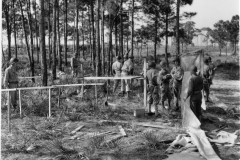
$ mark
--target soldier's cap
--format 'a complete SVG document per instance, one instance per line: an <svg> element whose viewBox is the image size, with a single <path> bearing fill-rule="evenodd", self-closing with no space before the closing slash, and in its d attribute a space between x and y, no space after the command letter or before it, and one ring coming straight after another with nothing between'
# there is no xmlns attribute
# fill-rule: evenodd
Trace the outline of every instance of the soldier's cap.
<svg viewBox="0 0 240 160"><path fill-rule="evenodd" d="M190 71L192 74L197 72L197 67L194 65L190 67Z"/></svg>
<svg viewBox="0 0 240 160"><path fill-rule="evenodd" d="M14 57L10 59L9 63L10 65L18 62L19 60L16 58Z"/></svg>
<svg viewBox="0 0 240 160"><path fill-rule="evenodd" d="M205 64L209 62L209 59L207 58L205 58L204 61Z"/></svg>
<svg viewBox="0 0 240 160"><path fill-rule="evenodd" d="M167 65L166 61L161 61L160 64L161 67L165 67Z"/></svg>
<svg viewBox="0 0 240 160"><path fill-rule="evenodd" d="M176 62L180 63L180 59L181 58L177 57L172 61L175 62Z"/></svg>
<svg viewBox="0 0 240 160"><path fill-rule="evenodd" d="M150 62L148 66L150 67L148 68L155 68L156 67L156 63L154 62Z"/></svg>
<svg viewBox="0 0 240 160"><path fill-rule="evenodd" d="M121 56L116 56L117 61L118 60L121 60L122 59Z"/></svg>

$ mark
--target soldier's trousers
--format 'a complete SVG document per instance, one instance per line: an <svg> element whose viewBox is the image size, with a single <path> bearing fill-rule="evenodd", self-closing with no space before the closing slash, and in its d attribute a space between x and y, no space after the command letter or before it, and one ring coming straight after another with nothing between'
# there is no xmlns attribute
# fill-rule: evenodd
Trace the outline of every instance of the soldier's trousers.
<svg viewBox="0 0 240 160"><path fill-rule="evenodd" d="M128 91L126 92L130 91L130 80L124 79L122 79L121 82L121 91ZM128 73L123 71L121 74L121 77L124 77L128 76Z"/></svg>
<svg viewBox="0 0 240 160"><path fill-rule="evenodd" d="M181 92L182 84L174 84L173 86L174 100L174 105L175 107L179 107L179 100L181 100Z"/></svg>
<svg viewBox="0 0 240 160"><path fill-rule="evenodd" d="M10 99L7 100L11 102L9 103L13 106L17 106L17 91L10 91ZM18 88L18 84L16 83L9 83L9 89L12 88Z"/></svg>
<svg viewBox="0 0 240 160"><path fill-rule="evenodd" d="M201 105L202 101L200 100L191 100L191 97L190 99L190 107L193 112L195 115L199 120L200 122L201 118Z"/></svg>
<svg viewBox="0 0 240 160"><path fill-rule="evenodd" d="M115 80L114 81L114 86L113 87L114 89L118 87L119 83L121 80L119 79ZM115 76L113 77L121 77L121 72L116 72Z"/></svg>
<svg viewBox="0 0 240 160"><path fill-rule="evenodd" d="M158 90L159 87L158 86L148 85L147 94L147 100L148 104L154 104L155 106L159 104L159 88Z"/></svg>
<svg viewBox="0 0 240 160"><path fill-rule="evenodd" d="M210 92L209 89L209 83L204 83L203 86L204 91L206 94L208 96Z"/></svg>

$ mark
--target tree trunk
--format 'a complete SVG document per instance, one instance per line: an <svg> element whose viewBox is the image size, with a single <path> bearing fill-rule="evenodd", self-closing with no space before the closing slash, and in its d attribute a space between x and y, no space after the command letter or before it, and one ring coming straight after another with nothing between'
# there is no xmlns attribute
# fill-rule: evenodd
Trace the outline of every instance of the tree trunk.
<svg viewBox="0 0 240 160"><path fill-rule="evenodd" d="M92 46L92 39L91 26L91 19L90 6L88 8L89 24L89 36L90 46L89 46L91 58L91 62L94 62L93 61L93 57ZM92 69L94 69L94 67L93 63L92 64Z"/></svg>
<svg viewBox="0 0 240 160"><path fill-rule="evenodd" d="M177 8L176 13L176 55L179 56L180 54L180 47L179 32L179 21L180 7L180 0L177 0L176 10Z"/></svg>
<svg viewBox="0 0 240 160"><path fill-rule="evenodd" d="M79 0L75 0L76 10L76 24L75 29L76 27L76 51L78 59L80 59L79 46L79 30L78 26L79 16L78 1Z"/></svg>
<svg viewBox="0 0 240 160"><path fill-rule="evenodd" d="M165 31L165 35L166 33L165 38L165 43L166 41L165 48L165 60L167 64L168 68L169 67L168 60L168 10L166 13L165 26L166 24ZM168 0L167 2L167 7L169 7Z"/></svg>
<svg viewBox="0 0 240 160"><path fill-rule="evenodd" d="M93 68L95 68L96 62L95 64L96 50L96 45L95 40L96 40L95 36L94 23L94 5L92 0L91 2L91 14L92 28L92 33L93 45L92 49L93 53L93 60L92 65L93 63Z"/></svg>
<svg viewBox="0 0 240 160"><path fill-rule="evenodd" d="M51 10L50 5L50 0L48 3L48 46L49 52L48 50L49 62L49 68L51 68L52 62L52 54L51 39L51 22L50 24L51 19L51 15L50 8Z"/></svg>
<svg viewBox="0 0 240 160"><path fill-rule="evenodd" d="M133 56L134 47L133 49L134 40L134 0L132 0L132 25L131 38L131 54L132 58Z"/></svg>
<svg viewBox="0 0 240 160"><path fill-rule="evenodd" d="M85 59L85 55L84 51L85 53L84 48L85 50L84 43L85 38L84 33L85 33L84 30L84 17L83 19L84 15L84 11L82 9L82 51L83 59Z"/></svg>
<svg viewBox="0 0 240 160"><path fill-rule="evenodd" d="M115 55L118 56L118 37L117 39L118 35L117 22L116 20L115 22Z"/></svg>
<svg viewBox="0 0 240 160"><path fill-rule="evenodd" d="M14 29L14 38L15 52L15 56L17 59L17 39L16 32L17 34L16 25L16 16L15 18L16 13L14 10L13 15L13 23L14 27L13 25ZM13 0L13 9L15 6L14 5L15 3L14 2L17 0Z"/></svg>
<svg viewBox="0 0 240 160"><path fill-rule="evenodd" d="M47 65L46 58L45 41L45 30L44 15L45 11L44 10L44 0L40 0L40 24L39 28L40 36L40 51L42 55L41 61L43 62L41 62L42 66L41 68L42 76L42 84L43 86L47 86Z"/></svg>
<svg viewBox="0 0 240 160"><path fill-rule="evenodd" d="M97 63L96 72L96 76L100 76L101 74L101 67L100 52L101 54L100 45L100 29L99 25L100 17L100 0L97 0L97 21L96 26L97 24L96 28L97 26L96 30L97 28Z"/></svg>
<svg viewBox="0 0 240 160"><path fill-rule="evenodd" d="M104 1L102 0L101 6L102 10L102 17L101 15L102 18L101 31L102 37L102 41L101 39L102 43L102 71L104 76L105 72L105 50L104 46L105 48L104 39Z"/></svg>
<svg viewBox="0 0 240 160"><path fill-rule="evenodd" d="M67 31L67 24L68 26L67 21L67 13L68 9L67 11L68 4L67 6L68 2L67 0L64 0L65 6L65 12L64 17L65 15L64 19L65 17L64 21L65 19L64 23L65 21L64 26L65 24L64 33L64 58L65 62L64 60L65 66L67 66L67 35L68 37L67 33L68 29Z"/></svg>
<svg viewBox="0 0 240 160"><path fill-rule="evenodd" d="M157 47L156 49L157 45L157 22L158 24L157 16L157 12L155 15L155 36L154 49L154 56L155 64L157 62L156 55Z"/></svg>
<svg viewBox="0 0 240 160"><path fill-rule="evenodd" d="M112 29L111 25L112 27L112 22L111 18L112 18L110 14L109 17L109 27L110 25L109 30L109 43L108 58L108 62L107 60L108 68L108 76L110 76L111 70L110 59L112 47Z"/></svg>
<svg viewBox="0 0 240 160"><path fill-rule="evenodd" d="M24 20L24 16L22 7L22 3L23 2L19 1L21 12L21 18L23 29L25 40L27 51L28 56L30 65L31 65L32 61L30 51L29 49L27 36L25 24Z"/></svg>
<svg viewBox="0 0 240 160"><path fill-rule="evenodd" d="M57 6L57 2L59 1L55 0L54 0L53 13L53 30L52 28L53 32L53 46L52 44L53 48L53 58L52 73L52 79L53 81L56 80L56 64L57 66L56 62L57 58L56 57L57 45L56 47L57 42L57 38L56 27L56 23L57 19L56 19L57 17L56 16Z"/></svg>
<svg viewBox="0 0 240 160"><path fill-rule="evenodd" d="M123 11L122 13L123 7L123 0L121 0L120 5L121 10L120 15L121 13L120 20L120 29L121 27L120 32L120 54L118 55L123 55L123 15L122 17Z"/></svg>
<svg viewBox="0 0 240 160"><path fill-rule="evenodd" d="M7 27L7 31L8 45L8 62L11 58L11 26L9 14L9 5L5 6L7 7L4 12L5 14L6 21Z"/></svg>
<svg viewBox="0 0 240 160"><path fill-rule="evenodd" d="M36 0L35 1L35 7L34 5L35 12L34 10L35 14L35 25L36 31L35 35L36 41L36 47L37 59L37 63L39 63L39 56L38 43L38 37L37 30L38 32L37 27L37 22L38 24L37 19L37 7L36 9L37 5Z"/></svg>
<svg viewBox="0 0 240 160"><path fill-rule="evenodd" d="M34 55L33 40L32 25L31 10L31 4L30 0L28 0L28 22L30 34L30 48L32 61L31 62L31 66L32 78L34 75ZM33 77L32 81L35 82L35 80Z"/></svg>
<svg viewBox="0 0 240 160"><path fill-rule="evenodd" d="M57 7L58 5L57 10L57 34L58 40L57 38L58 42L58 57L59 55L58 63L59 61L58 67L60 71L64 71L62 69L62 62L61 49L61 45L60 41L61 39L60 35L60 31L59 16L60 18L59 14L60 10L59 9L59 2L57 2Z"/></svg>

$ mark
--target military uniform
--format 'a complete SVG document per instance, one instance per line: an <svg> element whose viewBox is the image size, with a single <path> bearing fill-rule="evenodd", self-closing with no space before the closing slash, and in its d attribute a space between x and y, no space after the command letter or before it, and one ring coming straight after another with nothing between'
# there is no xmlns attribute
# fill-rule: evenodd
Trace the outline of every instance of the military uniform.
<svg viewBox="0 0 240 160"><path fill-rule="evenodd" d="M209 89L211 81L210 74L210 69L208 65L206 63L203 67L203 87L205 94L206 92L207 102L209 97L210 92Z"/></svg>
<svg viewBox="0 0 240 160"><path fill-rule="evenodd" d="M117 61L115 61L112 66L112 69L115 75L114 77L121 77L121 70L122 66L121 62ZM120 79L118 80L114 80L114 93L116 88L117 88L120 81Z"/></svg>
<svg viewBox="0 0 240 160"><path fill-rule="evenodd" d="M129 58L126 62L125 60L123 67L122 65L122 70L121 75L122 77L126 77L126 76L130 75L131 72L133 68L133 64L131 60ZM125 91L129 92L130 90L130 80L124 79L122 79L121 82L121 91L125 92Z"/></svg>
<svg viewBox="0 0 240 160"><path fill-rule="evenodd" d="M184 72L184 70L180 67L182 66L176 66L171 70L171 74L173 78L173 87L174 99L174 103L175 107L179 108L177 107L179 107L179 103L178 102L181 98L181 92L182 84L182 80Z"/></svg>
<svg viewBox="0 0 240 160"><path fill-rule="evenodd" d="M171 94L170 87L169 89L169 84L171 77L171 76L168 71L167 69L163 68L159 73L158 78L158 82L160 86L161 94L161 101L164 102L167 98L170 101L172 97Z"/></svg>
<svg viewBox="0 0 240 160"><path fill-rule="evenodd" d="M18 76L16 70L16 68L14 67L10 64L10 65L5 71L4 83L5 87L10 89L11 88L18 88ZM14 108L15 109L16 109L17 103L17 91L10 91L10 100L8 100ZM10 61L10 63L12 63L11 62L13 58Z"/></svg>
<svg viewBox="0 0 240 160"><path fill-rule="evenodd" d="M78 75L79 63L76 57L72 57L71 60L72 74L73 76L77 76Z"/></svg>
<svg viewBox="0 0 240 160"><path fill-rule="evenodd" d="M193 112L200 121L201 114L201 110L202 96L201 90L203 89L203 78L200 76L196 74L192 74L192 75L189 81L189 85L187 93L187 97L191 96L190 97L190 107Z"/></svg>
<svg viewBox="0 0 240 160"><path fill-rule="evenodd" d="M211 61L209 64L209 76L210 74L209 86L209 88L211 84L212 86L212 82L214 75L215 77L215 66Z"/></svg>

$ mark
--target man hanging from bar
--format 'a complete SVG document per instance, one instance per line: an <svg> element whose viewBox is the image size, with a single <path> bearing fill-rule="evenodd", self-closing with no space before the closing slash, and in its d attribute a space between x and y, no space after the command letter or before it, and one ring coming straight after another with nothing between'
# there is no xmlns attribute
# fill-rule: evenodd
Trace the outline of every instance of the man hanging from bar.
<svg viewBox="0 0 240 160"><path fill-rule="evenodd" d="M127 61L125 61L122 68L121 77L125 77L131 75L131 74L133 70L133 63L132 61L133 57L131 56L129 56ZM124 79L122 79L121 82L121 89L123 97L124 95L126 90L127 94L127 98L129 98L130 88L130 80Z"/></svg>
<svg viewBox="0 0 240 160"><path fill-rule="evenodd" d="M155 62L149 62L148 67L149 68L146 74L147 82L147 94L148 110L148 115L152 115L151 110L151 105L153 104L155 108L155 116L158 116L158 112L159 96L159 89L157 81L158 71L156 70L156 66Z"/></svg>
<svg viewBox="0 0 240 160"><path fill-rule="evenodd" d="M180 97L181 93L182 83L184 72L184 71L180 65L180 60L179 58L175 58L173 62L174 62L175 65L171 71L171 74L173 78L173 87L174 99L174 103L175 109L176 111L180 109L179 102L181 99L181 95Z"/></svg>
<svg viewBox="0 0 240 160"><path fill-rule="evenodd" d="M121 77L122 62L121 64L120 60L121 62L121 56L116 56L116 60L113 64L112 67L112 72L114 75L114 77ZM120 81L120 79L116 79L118 80L114 80L113 92L115 93L116 89L117 88Z"/></svg>
<svg viewBox="0 0 240 160"><path fill-rule="evenodd" d="M18 88L18 82L17 67L18 59L16 58L11 58L9 64L10 65L5 71L4 84L6 89L17 88ZM7 100L11 102L9 103L13 106L14 112L17 108L17 91L10 91L10 99Z"/></svg>
<svg viewBox="0 0 240 160"><path fill-rule="evenodd" d="M172 78L167 68L167 63L165 61L161 61L160 65L162 69L161 70L159 73L158 77L157 80L158 78L158 83L160 87L161 95L161 101L163 109L164 107L164 101L167 100L168 100L168 105L169 105L168 107L170 111L171 107L171 97L172 99L171 92L169 86L170 79Z"/></svg>
<svg viewBox="0 0 240 160"><path fill-rule="evenodd" d="M201 123L201 113L202 95L201 91L203 88L203 78L199 75L195 72L197 72L197 68L196 66L192 66L190 69L191 76L189 81L189 85L186 97L183 98L183 99L185 102L187 98L190 97L190 107L193 112L195 115L199 120Z"/></svg>

